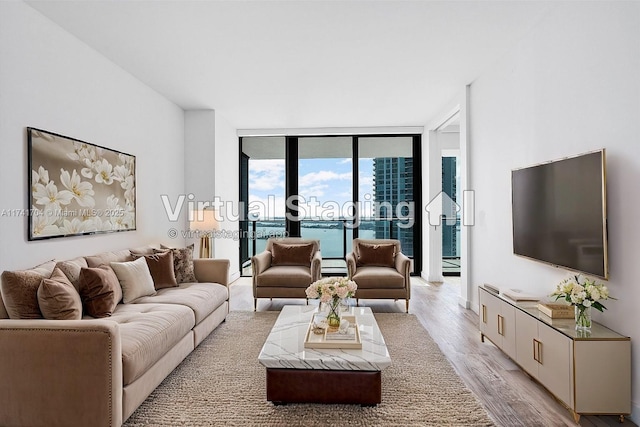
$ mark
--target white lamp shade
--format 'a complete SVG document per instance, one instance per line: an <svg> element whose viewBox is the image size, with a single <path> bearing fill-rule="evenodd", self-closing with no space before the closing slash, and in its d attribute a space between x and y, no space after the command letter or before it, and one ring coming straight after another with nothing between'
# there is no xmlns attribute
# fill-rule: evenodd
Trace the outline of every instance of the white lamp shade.
<svg viewBox="0 0 640 427"><path fill-rule="evenodd" d="M189 228L193 231L210 231L219 229L219 224L217 220L215 215L215 211L211 209L206 209L204 210L197 210L192 212L192 217Z"/></svg>

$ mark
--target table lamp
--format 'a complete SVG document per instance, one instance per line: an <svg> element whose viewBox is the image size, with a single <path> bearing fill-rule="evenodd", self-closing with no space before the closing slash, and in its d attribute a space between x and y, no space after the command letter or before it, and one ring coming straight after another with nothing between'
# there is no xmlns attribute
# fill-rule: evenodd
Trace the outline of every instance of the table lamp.
<svg viewBox="0 0 640 427"><path fill-rule="evenodd" d="M219 224L217 220L213 209L205 209L203 210L197 210L192 212L192 217L189 227L191 231L196 231L200 232L200 258L211 258L211 232L219 229Z"/></svg>

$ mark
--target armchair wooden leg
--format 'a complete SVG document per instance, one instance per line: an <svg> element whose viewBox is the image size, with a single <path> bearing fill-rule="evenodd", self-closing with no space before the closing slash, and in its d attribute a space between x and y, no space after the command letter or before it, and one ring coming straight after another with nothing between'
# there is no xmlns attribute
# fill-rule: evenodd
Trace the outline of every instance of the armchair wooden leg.
<svg viewBox="0 0 640 427"><path fill-rule="evenodd" d="M359 306L359 299L356 299L356 306L360 307Z"/></svg>
<svg viewBox="0 0 640 427"><path fill-rule="evenodd" d="M309 300L307 297L306 301L306 305L309 305Z"/></svg>
<svg viewBox="0 0 640 427"><path fill-rule="evenodd" d="M254 312L257 311L257 298L254 298Z"/></svg>
<svg viewBox="0 0 640 427"><path fill-rule="evenodd" d="M410 312L409 311L409 299L406 299L406 313Z"/></svg>

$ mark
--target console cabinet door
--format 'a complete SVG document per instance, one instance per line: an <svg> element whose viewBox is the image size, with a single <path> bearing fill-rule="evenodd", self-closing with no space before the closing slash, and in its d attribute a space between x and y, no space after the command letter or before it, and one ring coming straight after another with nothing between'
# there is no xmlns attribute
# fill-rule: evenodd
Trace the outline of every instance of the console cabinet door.
<svg viewBox="0 0 640 427"><path fill-rule="evenodd" d="M566 336L541 322L538 322L538 341L540 342L538 356L538 379L548 390L569 407L573 407L572 390L573 363L572 350L572 340Z"/></svg>
<svg viewBox="0 0 640 427"><path fill-rule="evenodd" d="M527 314L517 309L515 316L517 330L516 341L516 361L522 368L534 378L538 378L538 353L539 349L538 338L538 320Z"/></svg>
<svg viewBox="0 0 640 427"><path fill-rule="evenodd" d="M516 339L517 335L516 330L516 308L510 304L503 302L501 304L501 316L499 328L502 336L502 349L511 359L516 360L517 355L516 348Z"/></svg>
<svg viewBox="0 0 640 427"><path fill-rule="evenodd" d="M498 317L500 314L500 309L502 302L496 297L485 290L481 290L479 295L480 305L480 329L483 334L491 340L494 344L500 348L502 347L502 337L499 333L498 326Z"/></svg>

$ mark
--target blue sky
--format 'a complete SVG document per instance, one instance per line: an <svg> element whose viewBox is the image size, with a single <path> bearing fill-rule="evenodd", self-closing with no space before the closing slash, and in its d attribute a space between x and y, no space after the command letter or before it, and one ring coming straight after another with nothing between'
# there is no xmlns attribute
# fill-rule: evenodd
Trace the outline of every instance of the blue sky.
<svg viewBox="0 0 640 427"><path fill-rule="evenodd" d="M330 158L332 159L300 159L299 164L299 194L310 202L314 196L317 204L331 203L326 209L314 209L325 219L333 218L340 215L338 209L342 209L346 203L352 200L352 162L350 158L342 159ZM269 216L284 217L285 197L285 166L283 158L273 160L250 160L249 171L249 199L251 212L259 212L260 217ZM373 178L373 159L359 159L359 200L372 200ZM306 212L312 212L314 208L307 204ZM368 210L365 205L365 215Z"/></svg>

